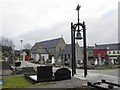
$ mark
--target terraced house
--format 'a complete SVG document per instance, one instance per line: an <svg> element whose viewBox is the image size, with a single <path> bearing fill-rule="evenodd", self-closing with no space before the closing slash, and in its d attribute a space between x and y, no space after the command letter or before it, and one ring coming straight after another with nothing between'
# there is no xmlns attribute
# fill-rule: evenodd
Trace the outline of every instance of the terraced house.
<svg viewBox="0 0 120 90"><path fill-rule="evenodd" d="M101 64L97 62L103 62L103 61L108 63L109 62L111 64L120 64L120 43L112 43L110 44L101 44L99 45L95 44L95 46L88 46L87 49L87 55L88 65L91 65L88 63L95 64L95 62L96 60L98 65ZM83 47L81 47L82 52L83 51ZM102 64L103 65L106 63Z"/></svg>
<svg viewBox="0 0 120 90"><path fill-rule="evenodd" d="M66 44L63 38L55 38L57 39L48 40L40 42L35 43L31 50L31 54L34 59L35 60L37 61L45 59L44 60L44 61L48 61L48 62L52 60L53 58L55 61L56 62L69 61L70 63L71 59L71 46L70 44ZM76 46L76 59L77 61L83 59L83 55L81 50L80 49L79 45L77 43Z"/></svg>
<svg viewBox="0 0 120 90"><path fill-rule="evenodd" d="M100 50L105 50L108 56L108 57L112 64L116 64L120 63L120 58L119 60L120 54L120 43L114 43L110 44L107 44L97 45L97 48L95 49Z"/></svg>

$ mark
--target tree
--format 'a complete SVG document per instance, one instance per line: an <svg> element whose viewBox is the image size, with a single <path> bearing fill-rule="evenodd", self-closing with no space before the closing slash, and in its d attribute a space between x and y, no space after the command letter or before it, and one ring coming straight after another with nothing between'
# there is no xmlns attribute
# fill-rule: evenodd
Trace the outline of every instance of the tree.
<svg viewBox="0 0 120 90"><path fill-rule="evenodd" d="M2 58L4 59L6 57L10 58L12 50L13 50L14 46L14 45L13 41L5 37L0 37L0 51L2 51Z"/></svg>
<svg viewBox="0 0 120 90"><path fill-rule="evenodd" d="M1 37L0 41L0 45L5 47L9 47L13 48L14 46L14 45L13 41L5 37Z"/></svg>

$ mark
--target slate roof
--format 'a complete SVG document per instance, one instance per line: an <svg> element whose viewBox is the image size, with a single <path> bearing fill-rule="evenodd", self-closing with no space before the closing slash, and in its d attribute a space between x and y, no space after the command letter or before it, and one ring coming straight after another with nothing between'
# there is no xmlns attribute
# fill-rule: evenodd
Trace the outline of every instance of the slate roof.
<svg viewBox="0 0 120 90"><path fill-rule="evenodd" d="M72 54L71 51L71 47L72 49L71 44L67 44L65 48L61 54L59 55L65 55ZM76 47L78 44L79 43L76 43Z"/></svg>
<svg viewBox="0 0 120 90"><path fill-rule="evenodd" d="M56 39L49 40L40 42L36 43L38 44L44 48L47 49L48 48L52 48L56 47L59 42L62 38L58 38Z"/></svg>
<svg viewBox="0 0 120 90"><path fill-rule="evenodd" d="M98 45L96 46L98 50L99 49L103 49L116 50L120 50L120 43L116 43L112 44L108 44Z"/></svg>
<svg viewBox="0 0 120 90"><path fill-rule="evenodd" d="M45 49L41 47L37 42L32 48L30 51L31 53L38 54L48 54L49 52Z"/></svg>
<svg viewBox="0 0 120 90"><path fill-rule="evenodd" d="M109 46L109 50L120 50L120 43L114 43L112 44L106 44L96 45L96 48L99 49L108 49ZM89 46L85 49L87 49L87 51L93 51L94 50L94 46ZM80 47L82 51L83 51L83 47Z"/></svg>
<svg viewBox="0 0 120 90"><path fill-rule="evenodd" d="M56 47L57 46L59 42L62 38L55 38L57 39L48 40L40 42L34 43L36 44L32 47L31 52L31 53L38 54L36 53L44 54L48 54L49 52L48 53L47 49Z"/></svg>
<svg viewBox="0 0 120 90"><path fill-rule="evenodd" d="M67 44L65 48L61 54L59 55L66 55L71 54L71 44Z"/></svg>

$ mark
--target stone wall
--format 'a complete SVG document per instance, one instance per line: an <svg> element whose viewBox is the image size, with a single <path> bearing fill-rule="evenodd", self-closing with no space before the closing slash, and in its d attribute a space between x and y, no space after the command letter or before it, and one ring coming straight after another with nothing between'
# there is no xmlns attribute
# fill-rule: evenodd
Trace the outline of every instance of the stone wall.
<svg viewBox="0 0 120 90"><path fill-rule="evenodd" d="M59 54L65 49L66 44L63 39L60 39L60 40L57 45L56 47L52 47L46 50L51 54L49 55L54 55L54 58L57 59L58 59Z"/></svg>
<svg viewBox="0 0 120 90"><path fill-rule="evenodd" d="M77 63L82 60L83 60L83 54L82 50L81 50L79 45L78 44L77 42L76 47L76 63Z"/></svg>
<svg viewBox="0 0 120 90"><path fill-rule="evenodd" d="M56 57L54 58L58 58L59 54L65 49L66 44L63 39L61 39L58 44L56 48L56 51L55 55Z"/></svg>

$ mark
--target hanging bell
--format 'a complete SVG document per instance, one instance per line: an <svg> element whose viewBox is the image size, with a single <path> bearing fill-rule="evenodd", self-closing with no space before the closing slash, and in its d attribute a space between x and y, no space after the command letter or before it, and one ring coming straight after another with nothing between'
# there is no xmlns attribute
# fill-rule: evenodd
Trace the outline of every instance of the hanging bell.
<svg viewBox="0 0 120 90"><path fill-rule="evenodd" d="M81 39L79 40L83 39L80 32L78 31L76 34L76 38L74 39Z"/></svg>

